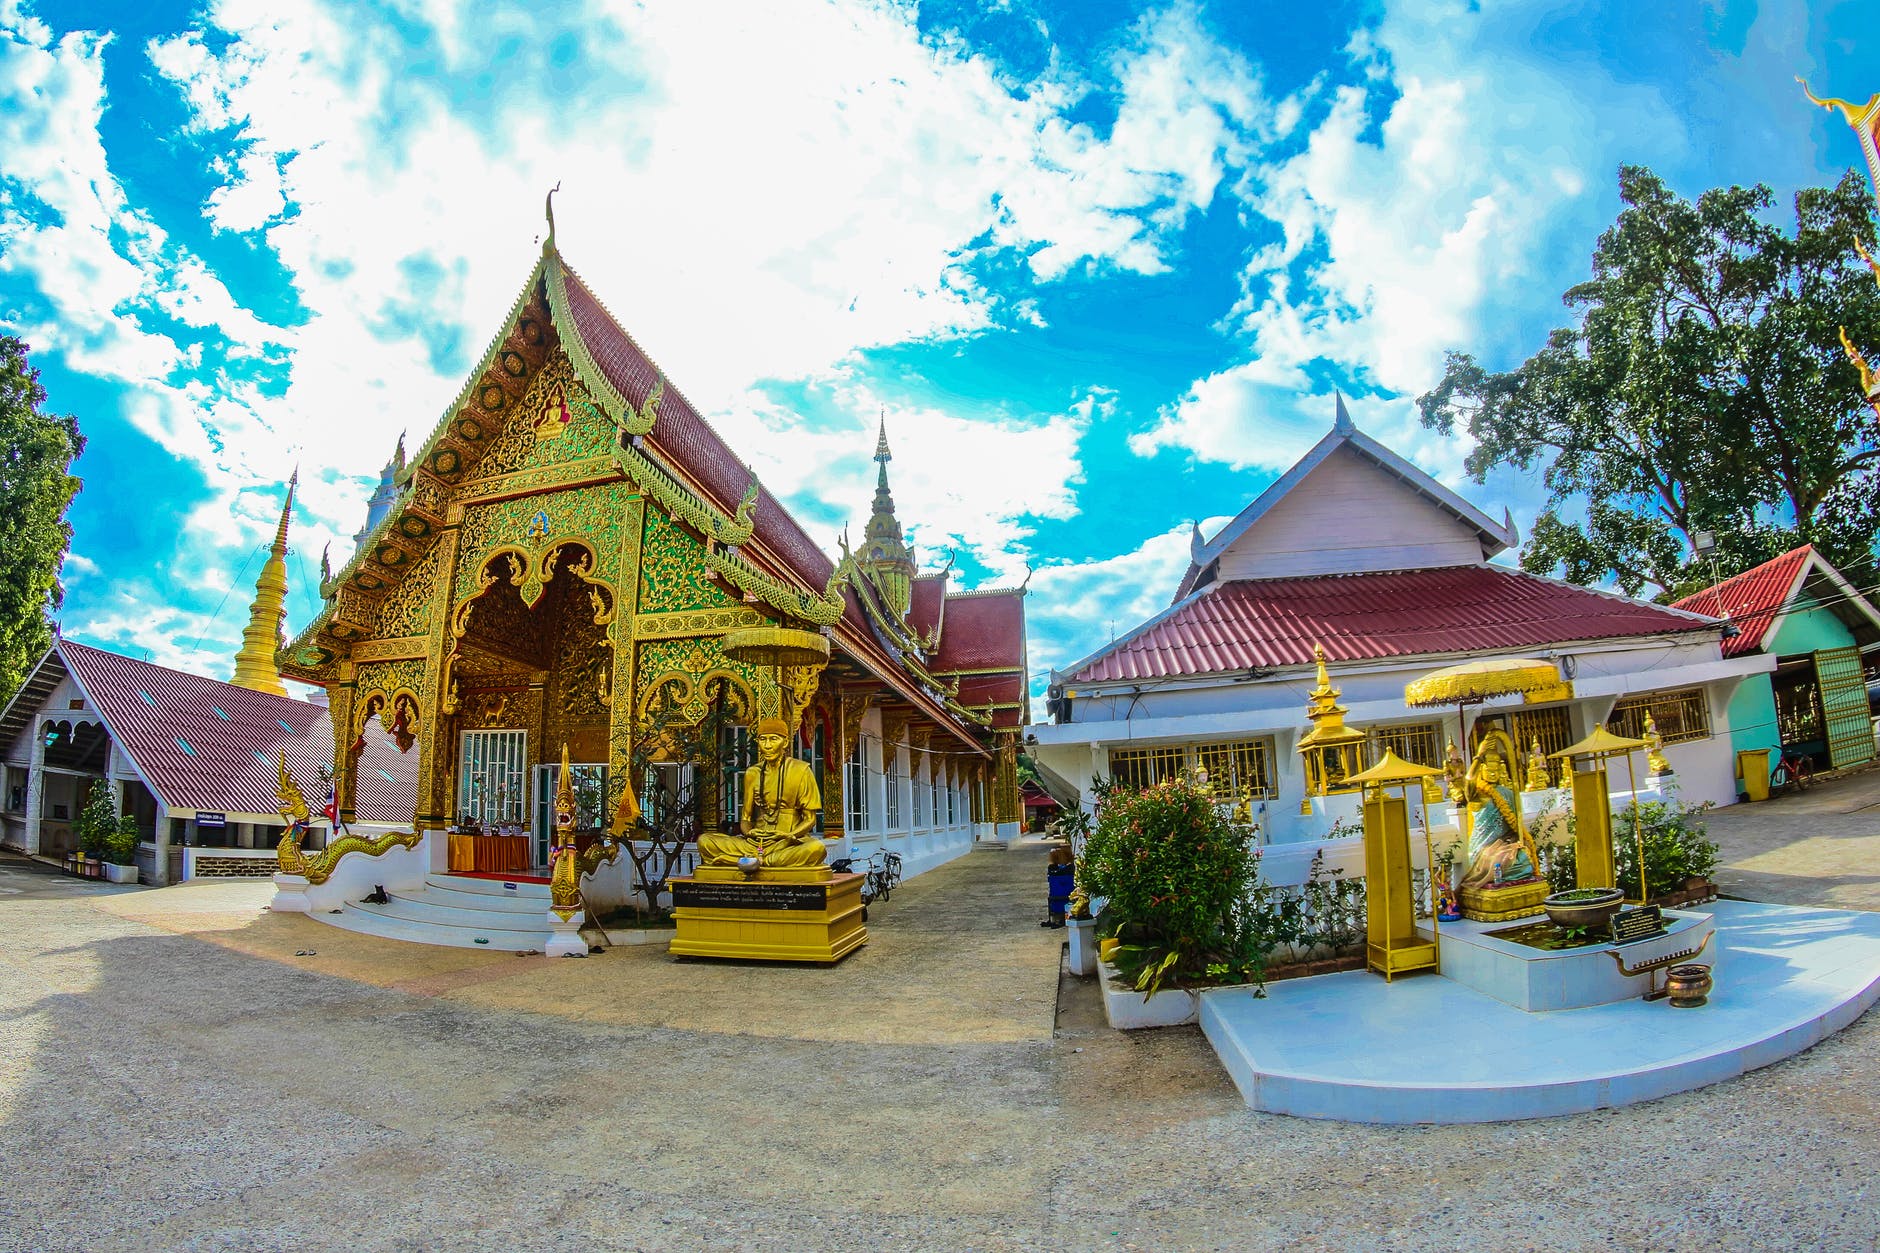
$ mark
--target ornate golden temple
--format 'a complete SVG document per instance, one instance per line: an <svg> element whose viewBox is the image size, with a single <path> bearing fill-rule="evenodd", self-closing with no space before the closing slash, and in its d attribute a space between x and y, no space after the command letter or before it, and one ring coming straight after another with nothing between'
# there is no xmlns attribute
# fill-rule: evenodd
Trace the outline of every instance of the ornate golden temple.
<svg viewBox="0 0 1880 1253"><path fill-rule="evenodd" d="M822 840L841 840L855 824L880 837L939 823L943 790L954 823L1018 824L1017 739L1026 718L1023 589L949 593L947 573L920 574L893 511L884 426L874 515L860 550L832 560L758 481L563 261L551 221L542 255L491 344L422 447L395 467L396 497L344 567L322 578L320 612L278 655L280 674L325 688L334 726L334 783L340 817L350 824L358 791L358 752L373 719L418 760L416 829L547 830L548 767L567 749L573 768L605 790L598 812L614 815L628 793L658 788L642 762L660 759L657 727L721 712L742 728L780 717L790 729L791 753L819 771ZM780 628L827 640L827 664L761 664L722 643L728 634ZM851 783L874 788L875 799L844 795ZM546 844L529 860L538 875L546 865ZM705 820L719 830L731 816L722 809Z"/></svg>

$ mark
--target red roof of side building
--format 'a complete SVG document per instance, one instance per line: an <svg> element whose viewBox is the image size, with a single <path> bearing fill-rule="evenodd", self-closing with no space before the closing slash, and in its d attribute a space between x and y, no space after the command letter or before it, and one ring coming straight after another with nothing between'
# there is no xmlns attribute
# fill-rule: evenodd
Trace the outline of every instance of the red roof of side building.
<svg viewBox="0 0 1880 1253"><path fill-rule="evenodd" d="M325 799L318 768L332 763L333 741L329 711L322 705L247 689L62 639L54 646L89 701L162 803L175 810L262 814L278 812L279 759L284 751L290 773L315 811ZM409 823L415 811L416 748L402 755L384 734L374 731L360 760L357 816L364 821Z"/></svg>
<svg viewBox="0 0 1880 1253"><path fill-rule="evenodd" d="M1804 545L1674 603L1674 607L1719 618L1727 616L1738 629L1738 635L1723 641L1722 650L1725 658L1748 654L1759 650L1772 623L1785 606L1813 556L1812 545Z"/></svg>
<svg viewBox="0 0 1880 1253"><path fill-rule="evenodd" d="M1719 623L1700 616L1491 565L1470 565L1406 571L1227 582L1209 585L1073 668L1068 682L1124 681L1311 664L1316 642L1334 662L1526 649L1608 638L1719 631Z"/></svg>

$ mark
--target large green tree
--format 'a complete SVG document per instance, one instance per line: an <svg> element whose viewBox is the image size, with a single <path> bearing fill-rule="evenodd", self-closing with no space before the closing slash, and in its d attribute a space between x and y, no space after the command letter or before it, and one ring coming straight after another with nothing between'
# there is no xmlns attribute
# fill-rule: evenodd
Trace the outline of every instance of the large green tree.
<svg viewBox="0 0 1880 1253"><path fill-rule="evenodd" d="M1520 556L1523 568L1588 584L1613 578L1629 593L1685 594L1710 582L1710 564L1693 562L1693 536L1706 531L1717 537L1717 566L1730 573L1809 541L1864 585L1875 582L1874 539L1880 524L1880 429L1837 338L1843 324L1855 343L1880 348L1880 288L1853 250L1853 240L1874 235L1873 201L1864 181L1851 171L1834 187L1798 191L1792 233L1773 223L1768 187L1716 189L1691 202L1674 194L1647 168L1623 167L1619 179L1624 210L1597 243L1592 277L1563 296L1578 324L1552 332L1543 348L1512 372L1492 373L1466 353L1451 352L1442 382L1418 400L1423 424L1448 433L1464 427L1476 444L1466 464L1478 483L1499 465L1540 471L1549 497Z"/></svg>
<svg viewBox="0 0 1880 1253"><path fill-rule="evenodd" d="M75 417L41 413L40 406L47 396L28 360L29 347L15 337L0 335L0 702L8 700L51 641L48 612L61 606L64 591L57 577L73 533L64 515L81 482L67 471L85 446Z"/></svg>

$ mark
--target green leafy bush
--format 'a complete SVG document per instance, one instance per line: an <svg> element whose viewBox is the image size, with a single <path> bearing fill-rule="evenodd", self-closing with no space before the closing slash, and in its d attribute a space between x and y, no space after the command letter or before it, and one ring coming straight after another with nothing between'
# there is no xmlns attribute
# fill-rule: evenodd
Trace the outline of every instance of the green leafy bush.
<svg viewBox="0 0 1880 1253"><path fill-rule="evenodd" d="M1082 866L1084 887L1092 896L1108 898L1100 931L1123 941L1115 956L1118 967L1147 996L1167 985L1258 981L1264 958L1252 907L1258 857L1248 838L1190 778L1171 778L1142 791L1108 788L1086 846Z"/></svg>
<svg viewBox="0 0 1880 1253"><path fill-rule="evenodd" d="M101 781L93 784L85 804L74 824L74 831L81 849L88 857L102 859L112 835L116 830L118 821L110 788Z"/></svg>
<svg viewBox="0 0 1880 1253"><path fill-rule="evenodd" d="M1688 878L1711 878L1719 862L1719 846L1709 839L1701 815L1712 806L1709 801L1694 806L1674 801L1644 801L1637 808L1650 893L1661 896L1682 888ZM1617 885L1636 898L1639 891L1639 837L1634 834L1631 805L1612 814L1611 822ZM1563 844L1541 845L1542 868L1553 892L1576 887L1575 837L1578 815L1570 814L1565 825L1569 840Z"/></svg>
<svg viewBox="0 0 1880 1253"><path fill-rule="evenodd" d="M140 834L134 814L124 814L119 818L116 826L107 837L104 852L105 859L114 864L122 866L134 865Z"/></svg>

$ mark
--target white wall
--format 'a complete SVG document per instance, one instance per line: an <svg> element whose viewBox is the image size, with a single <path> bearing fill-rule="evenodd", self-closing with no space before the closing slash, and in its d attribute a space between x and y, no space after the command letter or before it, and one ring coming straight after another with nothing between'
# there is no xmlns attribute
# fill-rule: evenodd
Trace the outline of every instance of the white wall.
<svg viewBox="0 0 1880 1253"><path fill-rule="evenodd" d="M1333 452L1221 554L1218 573L1221 581L1476 564L1484 557L1478 531L1360 454L1342 446Z"/></svg>

